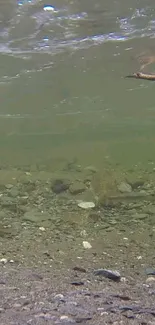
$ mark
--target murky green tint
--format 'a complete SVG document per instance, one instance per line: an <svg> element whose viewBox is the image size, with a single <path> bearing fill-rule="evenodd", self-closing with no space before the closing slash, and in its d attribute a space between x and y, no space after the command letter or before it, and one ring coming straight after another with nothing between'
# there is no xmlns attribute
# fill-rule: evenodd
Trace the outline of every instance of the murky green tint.
<svg viewBox="0 0 155 325"><path fill-rule="evenodd" d="M136 164L140 164L148 168L149 161L154 162L155 158L154 143L155 139L154 118L155 114L154 99L154 82L124 79L125 76L140 69L140 65L134 57L142 52L150 50L154 55L155 51L152 39L146 38L123 41L102 42L82 49L78 45L76 50L66 46L64 51L55 55L43 51L43 47L39 49L28 50L27 39L31 39L31 33L34 21L29 14L33 15L38 8L42 13L45 2L36 2L32 5L23 6L24 17L22 22L18 22L18 15L14 15L10 24L9 8L2 3L5 29L9 24L12 26L8 37L13 49L22 48L21 53L1 53L0 58L1 65L0 74L1 81L0 86L0 147L2 164L17 165L40 163L45 164L50 161L54 169L59 169L59 161L76 159L84 166L92 164L100 168L104 168L104 163L114 164L120 164L120 168L129 168ZM70 32L78 31L79 37L94 36L102 33L119 32L117 18L126 17L129 11L128 5L111 6L106 2L104 7L98 0L95 7L84 1L83 5L65 2L70 15L81 12L89 12L89 18L77 22L65 20L65 26L70 26ZM36 35L36 39L40 40L48 36L52 39L58 34L63 42L63 34L56 29L54 33L46 23ZM65 6L61 2L55 4L50 2L61 10ZM12 9L17 10L16 4L12 1ZM136 10L136 4L131 4L132 10ZM139 9L145 8L145 0ZM137 26L139 29L139 21L137 17ZM20 6L20 16L23 14ZM28 24L27 19L32 20ZM62 22L58 27L62 27Z"/></svg>

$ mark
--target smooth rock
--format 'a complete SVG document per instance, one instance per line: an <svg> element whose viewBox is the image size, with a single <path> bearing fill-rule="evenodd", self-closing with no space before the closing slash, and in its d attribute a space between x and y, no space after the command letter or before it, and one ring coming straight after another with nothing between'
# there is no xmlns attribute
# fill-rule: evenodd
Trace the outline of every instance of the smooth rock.
<svg viewBox="0 0 155 325"><path fill-rule="evenodd" d="M57 180L54 180L51 187L53 192L57 194L61 193L67 190L68 190L69 186L70 186L70 182L67 180L59 179L55 179Z"/></svg>
<svg viewBox="0 0 155 325"><path fill-rule="evenodd" d="M83 246L85 249L89 249L92 248L91 244L89 242L85 241L83 241Z"/></svg>
<svg viewBox="0 0 155 325"><path fill-rule="evenodd" d="M120 183L118 186L118 190L122 193L131 193L132 192L132 188L131 185L128 184L124 182Z"/></svg>
<svg viewBox="0 0 155 325"><path fill-rule="evenodd" d="M149 206L145 208L144 207L144 211L149 214L152 215L154 215L155 213L155 206Z"/></svg>
<svg viewBox="0 0 155 325"><path fill-rule="evenodd" d="M78 207L82 208L83 209L90 209L95 207L95 204L92 202L80 202L79 204L78 202Z"/></svg>
<svg viewBox="0 0 155 325"><path fill-rule="evenodd" d="M114 281L120 281L121 277L120 273L117 271L115 271L107 269L96 269L98 270L94 270L93 274L96 276L102 276L110 279Z"/></svg>
<svg viewBox="0 0 155 325"><path fill-rule="evenodd" d="M150 267L151 268L146 268L145 271L146 274L149 275L155 275L155 269Z"/></svg>
<svg viewBox="0 0 155 325"><path fill-rule="evenodd" d="M132 217L134 218L132 219L138 220L136 219L143 220L145 219L148 218L148 214L142 213L135 213Z"/></svg>
<svg viewBox="0 0 155 325"><path fill-rule="evenodd" d="M33 209L29 211L24 214L22 218L24 220L36 223L38 222L45 221L51 219L51 216L46 212L41 212L34 209Z"/></svg>
<svg viewBox="0 0 155 325"><path fill-rule="evenodd" d="M93 174L98 172L97 168L94 166L90 166L92 165L85 167L85 169L84 170L92 173Z"/></svg>
<svg viewBox="0 0 155 325"><path fill-rule="evenodd" d="M14 189L14 187L10 189L8 193L8 196L13 197L13 198L18 197L19 193L18 189L15 187Z"/></svg>
<svg viewBox="0 0 155 325"><path fill-rule="evenodd" d="M84 183L80 181L75 181L69 188L70 193L74 195L76 195L81 193L85 191L86 189L86 187Z"/></svg>
<svg viewBox="0 0 155 325"><path fill-rule="evenodd" d="M13 186L13 184L7 184L5 185L6 189L10 190L8 189L11 189Z"/></svg>
<svg viewBox="0 0 155 325"><path fill-rule="evenodd" d="M146 279L146 283L155 282L155 277L149 277Z"/></svg>

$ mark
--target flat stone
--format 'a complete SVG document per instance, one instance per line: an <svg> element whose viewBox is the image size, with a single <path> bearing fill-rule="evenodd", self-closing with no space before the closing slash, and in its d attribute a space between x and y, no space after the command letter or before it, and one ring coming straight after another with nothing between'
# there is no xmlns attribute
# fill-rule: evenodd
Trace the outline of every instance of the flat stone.
<svg viewBox="0 0 155 325"><path fill-rule="evenodd" d="M149 214L152 215L154 215L155 213L155 206L149 206L145 208L144 207L144 211Z"/></svg>
<svg viewBox="0 0 155 325"><path fill-rule="evenodd" d="M93 247L92 246L89 242L85 241L83 241L83 246L85 249L89 249Z"/></svg>
<svg viewBox="0 0 155 325"><path fill-rule="evenodd" d="M94 272L93 272L95 276L102 276L110 279L114 281L120 281L121 276L119 272L117 271L115 271L107 269L96 269L98 270L94 270Z"/></svg>
<svg viewBox="0 0 155 325"><path fill-rule="evenodd" d="M127 183L123 182L118 185L118 190L122 193L131 193L132 192L132 188L131 185L130 185Z"/></svg>
<svg viewBox="0 0 155 325"><path fill-rule="evenodd" d="M85 171L91 172L93 174L98 172L97 168L94 166L90 166L92 165L85 167Z"/></svg>
<svg viewBox="0 0 155 325"><path fill-rule="evenodd" d="M19 193L18 189L13 187L13 188L10 189L8 193L8 196L13 197L13 198L18 197Z"/></svg>
<svg viewBox="0 0 155 325"><path fill-rule="evenodd" d="M78 202L78 207L82 208L83 209L90 209L95 207L95 204L92 202L80 202L79 204Z"/></svg>
<svg viewBox="0 0 155 325"><path fill-rule="evenodd" d="M81 193L85 191L86 189L86 187L84 183L80 181L75 181L69 188L70 193L74 195L76 195Z"/></svg>
<svg viewBox="0 0 155 325"><path fill-rule="evenodd" d="M58 179L54 180L51 187L53 192L57 194L61 193L67 190L68 190L68 189L70 185L70 181L62 179Z"/></svg>
<svg viewBox="0 0 155 325"><path fill-rule="evenodd" d="M147 218L148 216L148 214L144 213L136 213L132 216L134 220L135 219L139 219L142 220Z"/></svg>
<svg viewBox="0 0 155 325"><path fill-rule="evenodd" d="M41 212L34 209L33 209L29 211L24 214L22 218L24 220L36 223L38 222L45 221L51 219L51 216L46 212Z"/></svg>

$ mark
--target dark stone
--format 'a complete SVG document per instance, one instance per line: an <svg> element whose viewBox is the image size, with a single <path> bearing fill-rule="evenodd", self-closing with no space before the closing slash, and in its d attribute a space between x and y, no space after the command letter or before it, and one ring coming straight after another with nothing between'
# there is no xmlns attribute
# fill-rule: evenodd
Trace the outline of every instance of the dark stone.
<svg viewBox="0 0 155 325"><path fill-rule="evenodd" d="M71 284L77 286L85 285L84 284L84 282L82 281L72 281Z"/></svg>
<svg viewBox="0 0 155 325"><path fill-rule="evenodd" d="M54 181L51 187L53 192L57 194L58 194L67 190L68 190L68 189L70 185L70 183L68 181L59 179L58 179L54 180Z"/></svg>
<svg viewBox="0 0 155 325"><path fill-rule="evenodd" d="M102 276L106 278L110 279L117 282L118 281L120 281L121 276L119 272L118 271L114 271L106 269L98 269L96 270L92 273L96 276Z"/></svg>
<svg viewBox="0 0 155 325"><path fill-rule="evenodd" d="M86 273L86 269L82 267L75 266L73 269L75 271Z"/></svg>

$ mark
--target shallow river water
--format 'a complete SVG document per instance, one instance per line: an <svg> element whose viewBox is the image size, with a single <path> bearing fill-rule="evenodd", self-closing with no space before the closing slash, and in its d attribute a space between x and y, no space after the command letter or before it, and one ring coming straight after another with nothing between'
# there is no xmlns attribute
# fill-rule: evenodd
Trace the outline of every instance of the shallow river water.
<svg viewBox="0 0 155 325"><path fill-rule="evenodd" d="M76 250L78 258L87 245L91 248L90 254L102 253L107 246L107 267L114 265L118 258L121 263L142 263L151 264L155 246L155 152L154 148L155 138L155 109L154 82L124 77L142 69L147 72L155 72L155 10L153 1L125 1L78 0L74 1L60 0L55 1L25 0L0 0L0 182L0 238L1 256L31 265L46 263L44 251L49 250L59 252L64 249L66 258L71 260ZM91 202L90 210L80 206L81 202ZM64 241L70 242L65 247Z"/></svg>
<svg viewBox="0 0 155 325"><path fill-rule="evenodd" d="M155 55L155 43L154 39L155 23L154 1L132 1L124 3L124 1L94 1L90 0L66 1L12 0L0 0L0 141L1 161L2 165L16 165L41 163L45 165L48 161L56 170L63 159L69 160L76 159L83 165L94 165L98 168L102 168L105 161L115 165L119 163L124 169L127 165L130 169L133 164L144 164L147 169L149 160L154 161L155 157L154 144L155 137L154 120L155 114L154 83L138 80L123 78L127 75L139 70L140 64L137 58L142 55L146 56ZM147 67L153 71L153 64Z"/></svg>
<svg viewBox="0 0 155 325"><path fill-rule="evenodd" d="M0 324L39 324L65 324L86 323L93 324L128 324L128 317L134 325L153 324L154 316L155 271L154 267L155 251L155 82L125 77L139 71L155 73L155 9L154 0L70 0L0 0L0 288L2 296L0 303ZM120 284L96 280L92 274L93 270L103 268L120 271ZM84 290L90 290L90 299L84 295L79 305L80 296L72 302L69 294L80 287ZM118 317L103 308L103 300L108 307L113 305L121 313ZM103 291L106 297L98 300L97 295L92 293L93 289ZM122 316L122 299L127 307L123 307L127 312L132 310L132 314ZM111 289L115 293L116 303L111 296ZM53 297L59 300L53 305ZM145 311L146 318L140 321ZM70 308L70 300L74 309ZM34 277L35 284L31 283Z"/></svg>

